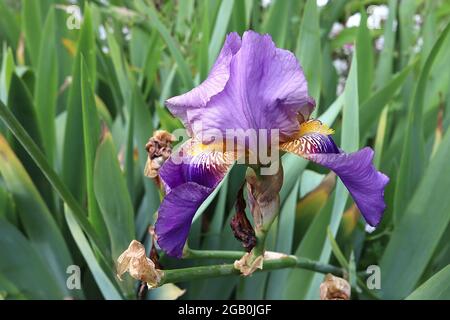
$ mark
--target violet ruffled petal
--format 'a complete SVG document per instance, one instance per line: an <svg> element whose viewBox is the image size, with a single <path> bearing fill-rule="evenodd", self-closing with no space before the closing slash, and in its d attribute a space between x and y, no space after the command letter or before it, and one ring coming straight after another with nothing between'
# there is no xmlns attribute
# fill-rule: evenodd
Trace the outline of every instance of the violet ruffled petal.
<svg viewBox="0 0 450 320"><path fill-rule="evenodd" d="M279 129L281 137L293 135L298 129L298 114L302 115L304 119L308 118L314 106L314 101L308 94L307 83L302 68L294 55L289 51L277 48L269 35L261 35L252 31L246 31L243 36L240 50L233 56L230 67L230 77L223 91L212 97L205 108L188 109L187 114L189 122L193 125L199 122L198 129L194 128L194 135L199 136L202 132L220 129L225 135L226 129Z"/></svg>
<svg viewBox="0 0 450 320"><path fill-rule="evenodd" d="M191 124L187 117L187 110L205 107L211 98L223 90L230 76L230 63L232 58L238 51L241 45L241 39L237 33L230 33L226 39L223 47L219 55L206 80L198 86L194 88L190 91L184 94L170 98L166 101L166 105L173 115L179 117L183 122L187 129L191 129Z"/></svg>
<svg viewBox="0 0 450 320"><path fill-rule="evenodd" d="M215 188L222 179L234 161L234 152L224 152L211 148L207 150L208 146L201 145L201 143L190 139L165 162L161 168L159 174L166 188L166 193L168 193L174 188L186 182L195 182L201 185L211 188ZM222 150L222 146L218 149Z"/></svg>
<svg viewBox="0 0 450 320"><path fill-rule="evenodd" d="M375 227L380 223L384 211L386 207L384 200L384 190L389 181L388 177L377 170L372 163L374 153L371 148L367 147L351 154L341 153L337 154L333 153L325 154L311 154L308 159L324 166L334 171L340 178L349 191L358 208L368 224Z"/></svg>
<svg viewBox="0 0 450 320"><path fill-rule="evenodd" d="M194 182L187 182L176 187L164 198L158 211L158 218L155 225L155 232L157 236L157 240L158 244L168 255L180 258L182 257L183 249L187 239L193 218L198 208L214 189L202 186Z"/></svg>
<svg viewBox="0 0 450 320"><path fill-rule="evenodd" d="M187 238L192 220L196 212L205 199L211 194L226 174L232 162L228 158L228 153L223 153L216 151L194 152L197 144L191 140L184 145L184 152L181 152L184 156L175 160L174 155L165 162L160 170L160 177L166 189L166 194L158 211L158 217L155 226L155 232L157 236L157 241L159 245L168 255L180 258L182 254L182 250Z"/></svg>
<svg viewBox="0 0 450 320"><path fill-rule="evenodd" d="M384 200L384 190L390 179L381 172L377 171L372 162L374 152L371 148L367 147L360 150L354 153L347 154L339 150L330 136L310 132L296 140L281 145L281 149L285 151L294 153L328 168L336 173L340 178L349 191L358 208L368 224L375 227L380 223L384 211L386 207Z"/></svg>

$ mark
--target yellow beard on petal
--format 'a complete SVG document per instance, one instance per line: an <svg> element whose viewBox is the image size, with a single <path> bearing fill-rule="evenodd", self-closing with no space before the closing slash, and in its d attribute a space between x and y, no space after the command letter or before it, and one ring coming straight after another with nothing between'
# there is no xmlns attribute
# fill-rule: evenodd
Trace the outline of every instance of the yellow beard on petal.
<svg viewBox="0 0 450 320"><path fill-rule="evenodd" d="M287 142L280 144L280 150L293 153L299 155L304 156L311 153L316 153L318 149L320 149L321 142L318 136L327 136L333 134L334 130L330 128L319 120L309 120L300 124L299 131L294 135Z"/></svg>
<svg viewBox="0 0 450 320"><path fill-rule="evenodd" d="M193 138L189 146L185 150L189 156L197 157L203 154L209 154L214 156L218 155L223 157L224 161L229 164L241 158L247 158L251 154L253 154L251 150L245 149L240 146L233 143L228 144L226 141L220 142L216 142L205 144L194 138Z"/></svg>
<svg viewBox="0 0 450 320"><path fill-rule="evenodd" d="M200 142L196 142L191 145L189 149L189 154L193 156L197 156L203 153L210 152L225 152L225 148L223 143L217 143L205 144Z"/></svg>
<svg viewBox="0 0 450 320"><path fill-rule="evenodd" d="M221 174L225 174L229 168L234 162L236 159L235 153L231 151L227 151L224 143L216 143L204 144L197 140L191 139L185 143L182 147L181 152L184 156L192 157L193 163L197 163L198 166L202 166L218 172Z"/></svg>
<svg viewBox="0 0 450 320"><path fill-rule="evenodd" d="M300 126L299 130L295 137L296 138L302 137L303 136L309 133L315 133L325 135L330 135L334 133L334 130L330 128L325 124L324 124L319 120L313 119L315 120L311 120L301 123Z"/></svg>

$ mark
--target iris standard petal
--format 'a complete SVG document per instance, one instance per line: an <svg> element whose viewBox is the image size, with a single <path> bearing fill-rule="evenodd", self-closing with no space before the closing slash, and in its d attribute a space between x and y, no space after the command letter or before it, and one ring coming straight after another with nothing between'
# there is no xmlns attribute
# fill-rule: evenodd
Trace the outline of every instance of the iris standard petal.
<svg viewBox="0 0 450 320"><path fill-rule="evenodd" d="M251 30L244 33L239 51L232 57L230 65L230 76L223 90L211 98L204 108L192 108L186 111L188 121L194 129L194 136L200 136L202 132L219 129L225 135L227 129L268 129L278 129L282 139L295 133L298 129L298 114L307 120L314 106L314 101L308 94L307 83L302 68L294 55L289 51L277 48L269 35L261 35Z"/></svg>
<svg viewBox="0 0 450 320"><path fill-rule="evenodd" d="M187 110L195 108L203 108L213 96L221 92L224 88L230 76L230 63L232 58L238 51L241 45L241 41L240 36L236 33L230 33L226 39L223 47L219 55L206 80L190 91L182 95L173 97L166 101L166 105L173 115L179 117L183 122L186 128L190 130L190 124L187 118Z"/></svg>
<svg viewBox="0 0 450 320"><path fill-rule="evenodd" d="M373 226L377 226L381 219L386 206L384 200L384 189L389 181L388 177L382 173L376 170L372 163L373 155L373 150L367 147L354 153L347 154L339 150L332 139L329 135L331 132L329 128L323 125L316 120L306 123L302 123L300 133L295 140L280 145L281 150L297 154L307 159L322 165L334 171L340 178L349 191L357 206L363 216L369 225Z"/></svg>
<svg viewBox="0 0 450 320"><path fill-rule="evenodd" d="M158 211L158 218L155 225L155 232L157 236L158 245L169 255L179 258L182 258L183 248L186 242L193 218L198 208L209 195L213 189L200 185L194 182L187 182L176 187L168 194L164 198Z"/></svg>

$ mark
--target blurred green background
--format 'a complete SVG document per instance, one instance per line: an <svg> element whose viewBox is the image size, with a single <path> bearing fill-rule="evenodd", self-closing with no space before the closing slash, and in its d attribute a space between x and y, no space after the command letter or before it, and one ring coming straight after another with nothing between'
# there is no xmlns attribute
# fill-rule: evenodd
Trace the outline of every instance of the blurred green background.
<svg viewBox="0 0 450 320"><path fill-rule="evenodd" d="M59 0L0 0L0 101L12 112L0 115L22 139L15 137L4 123L0 122L0 299L135 299L138 283L127 276L122 283L115 276L115 261L132 239L151 245L148 228L153 222L161 198L155 183L143 175L147 155L143 147L155 129L173 130L182 126L164 107L164 99L187 91L204 80L219 51L228 32L251 29L271 35L277 46L294 51L304 68L311 94L317 101L316 117L336 129L335 140L347 153L369 144L376 150L375 165L391 178L385 194L387 209L381 225L372 233L366 232L364 222L344 187L328 172L292 154L283 157L285 180L281 194L282 210L269 235L268 249L339 265L348 270L353 299L450 299L450 68L450 1L398 0L381 1L323 0L296 1L292 0L253 1L249 0L134 0L63 1ZM176 298L186 289L180 299L317 299L323 275L298 268L256 274L249 278L232 277L202 280L165 286L148 292L147 299ZM235 166L215 196L208 198L190 232L189 247L197 249L241 249L229 226L237 193L246 168ZM360 273L371 265L379 265L381 273L381 288L368 290ZM166 269L222 262L218 261L175 260L162 256L160 261ZM72 289L74 272L70 265L80 266L81 289ZM24 138L19 122L32 139Z"/></svg>

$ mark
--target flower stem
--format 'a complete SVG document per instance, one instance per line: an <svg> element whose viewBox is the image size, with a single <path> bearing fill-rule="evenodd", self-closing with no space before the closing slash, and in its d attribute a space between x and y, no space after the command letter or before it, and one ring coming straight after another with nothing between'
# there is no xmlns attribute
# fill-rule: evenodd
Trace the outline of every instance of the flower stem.
<svg viewBox="0 0 450 320"><path fill-rule="evenodd" d="M260 230L256 230L256 237L257 241L256 242L256 246L252 249L251 253L251 257L253 261L259 257L264 255L265 247L265 243L266 239L267 231L263 229L258 229Z"/></svg>
<svg viewBox="0 0 450 320"><path fill-rule="evenodd" d="M183 253L183 259L226 259L237 260L241 258L245 253L244 251L237 251L215 250L198 250L192 249L186 246Z"/></svg>
<svg viewBox="0 0 450 320"><path fill-rule="evenodd" d="M240 275L240 271L236 269L233 264L223 264L219 265L212 265L178 269L168 270L164 270L164 274L161 279L158 285L162 285L166 283L175 283L192 280L219 277L223 276ZM287 255L280 258L274 259L269 259L264 261L264 266L262 270L258 270L255 272L261 272L287 268L298 268L326 274L327 273L331 273L341 277L344 274L343 269L328 264L324 264L305 258L301 258L291 255ZM240 252L227 251L228 257L230 258L238 253L243 254ZM215 253L210 251L211 255L209 257L218 257ZM196 257L206 258L205 254Z"/></svg>

